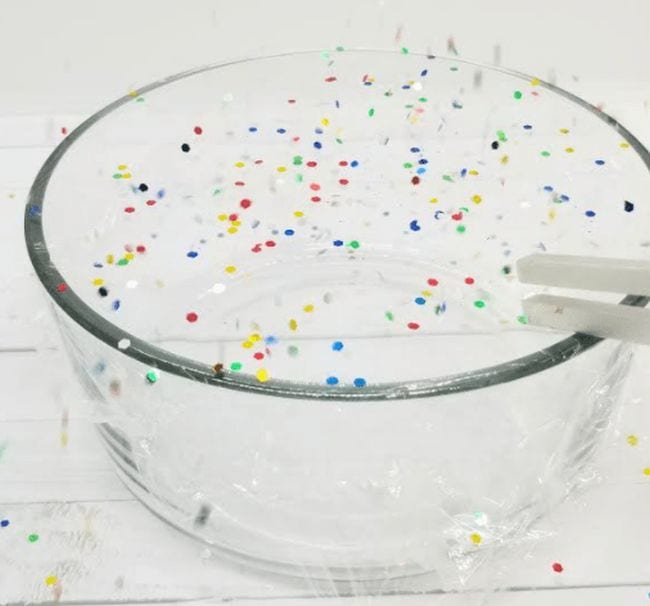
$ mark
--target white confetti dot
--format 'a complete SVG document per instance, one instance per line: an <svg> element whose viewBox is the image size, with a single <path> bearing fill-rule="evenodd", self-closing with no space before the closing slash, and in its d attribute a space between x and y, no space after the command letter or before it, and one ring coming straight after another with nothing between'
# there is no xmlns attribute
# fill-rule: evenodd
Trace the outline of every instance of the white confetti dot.
<svg viewBox="0 0 650 606"><path fill-rule="evenodd" d="M137 287L138 283L136 280L130 280L126 283L126 287L130 289Z"/></svg>
<svg viewBox="0 0 650 606"><path fill-rule="evenodd" d="M126 338L122 338L118 343L118 348L121 350L125 350L129 348L131 344L130 340Z"/></svg>
<svg viewBox="0 0 650 606"><path fill-rule="evenodd" d="M223 293L226 289L226 285L221 283L215 283L211 289L211 292L215 294L219 294Z"/></svg>

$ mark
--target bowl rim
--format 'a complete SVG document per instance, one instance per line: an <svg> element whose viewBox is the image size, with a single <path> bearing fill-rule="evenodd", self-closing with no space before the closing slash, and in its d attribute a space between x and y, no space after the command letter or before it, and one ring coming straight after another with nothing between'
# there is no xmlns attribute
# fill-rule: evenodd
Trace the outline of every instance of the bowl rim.
<svg viewBox="0 0 650 606"><path fill-rule="evenodd" d="M224 370L215 373L214 367L155 346L116 326L88 306L68 285L52 261L44 235L42 213L49 181L60 160L71 146L96 123L139 95L205 72L234 65L297 55L322 54L323 48L278 53L209 64L186 70L148 84L113 101L89 117L67 135L51 153L40 169L31 186L25 206L24 234L30 260L41 283L59 308L83 329L115 350L151 367L191 380L223 388L263 395L311 400L356 401L399 400L440 396L485 388L530 376L563 363L587 351L602 341L599 337L582 333L575 333L533 353L495 365L431 379L370 384L360 388L349 386L327 386L319 383L297 382L272 378L263 384L252 375ZM614 129L636 152L650 173L650 153L638 139L615 119L576 95L536 77L539 86L553 92L585 109ZM531 81L534 77L518 71L455 57L408 51L410 55L430 60L447 61L499 72L522 80ZM398 54L398 49L350 48L330 52ZM618 304L643 307L650 301L649 297L626 295ZM117 344L123 339L131 341L128 348L120 349Z"/></svg>

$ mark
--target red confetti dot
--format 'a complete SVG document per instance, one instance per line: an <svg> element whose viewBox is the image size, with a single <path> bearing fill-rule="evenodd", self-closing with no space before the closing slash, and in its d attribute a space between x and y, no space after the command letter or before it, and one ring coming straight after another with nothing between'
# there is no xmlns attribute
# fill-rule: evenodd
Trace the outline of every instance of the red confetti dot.
<svg viewBox="0 0 650 606"><path fill-rule="evenodd" d="M65 283L61 282L56 287L57 292L59 292L61 293L66 291L67 290L67 286Z"/></svg>
<svg viewBox="0 0 650 606"><path fill-rule="evenodd" d="M300 138L299 136L294 136L293 138L292 136L292 141L297 142L301 139Z"/></svg>
<svg viewBox="0 0 650 606"><path fill-rule="evenodd" d="M288 103L293 104L297 103L296 102L296 100L294 99L290 99L289 98Z"/></svg>
<svg viewBox="0 0 650 606"><path fill-rule="evenodd" d="M440 283L439 282L437 279L433 278L429 278L427 281L427 283L431 286L436 286Z"/></svg>
<svg viewBox="0 0 650 606"><path fill-rule="evenodd" d="M464 284L470 285L474 284L475 281L474 278L470 277L466 277L464 281L466 283Z"/></svg>
<svg viewBox="0 0 650 606"><path fill-rule="evenodd" d="M143 253L146 252L146 247L143 245L139 245L136 247L136 251L139 253Z"/></svg>
<svg viewBox="0 0 650 606"><path fill-rule="evenodd" d="M414 322L409 322L407 325L409 329L414 330L416 330L420 328L420 326L418 323Z"/></svg>
<svg viewBox="0 0 650 606"><path fill-rule="evenodd" d="M195 134L200 135L203 133L203 129L199 126L195 126L193 130Z"/></svg>
<svg viewBox="0 0 650 606"><path fill-rule="evenodd" d="M229 218L230 221L236 221L238 219L238 215L235 213L231 213L233 214L230 214L228 218Z"/></svg>
<svg viewBox="0 0 650 606"><path fill-rule="evenodd" d="M463 216L463 214L462 212L458 212L451 215L452 220L458 221L462 220Z"/></svg>
<svg viewBox="0 0 650 606"><path fill-rule="evenodd" d="M348 166L348 162L344 160L340 161L339 162L339 166L343 167Z"/></svg>
<svg viewBox="0 0 650 606"><path fill-rule="evenodd" d="M249 199L245 199L247 198L240 200L240 205L243 209L247 209L248 208L252 205L252 201Z"/></svg>
<svg viewBox="0 0 650 606"><path fill-rule="evenodd" d="M237 181L233 184L235 184L235 186L240 186L240 187L245 185L245 182L241 181Z"/></svg>
<svg viewBox="0 0 650 606"><path fill-rule="evenodd" d="M272 240L269 240L265 242L265 245L268 247L274 247L276 246L276 242Z"/></svg>
<svg viewBox="0 0 650 606"><path fill-rule="evenodd" d="M411 180L411 183L414 185L418 185L420 182L420 177L418 176L413 176Z"/></svg>
<svg viewBox="0 0 650 606"><path fill-rule="evenodd" d="M348 181L350 180L342 178L344 179L339 179L339 184L344 185L346 185L350 182Z"/></svg>
<svg viewBox="0 0 650 606"><path fill-rule="evenodd" d="M154 206L156 204L156 200L152 199L150 199L146 201L146 205L150 206Z"/></svg>
<svg viewBox="0 0 650 606"><path fill-rule="evenodd" d="M325 82L333 82L337 80L338 79L334 76L329 76L325 78Z"/></svg>
<svg viewBox="0 0 650 606"><path fill-rule="evenodd" d="M255 244L251 249L252 252L257 253L261 252L261 244L257 243L259 244Z"/></svg>
<svg viewBox="0 0 650 606"><path fill-rule="evenodd" d="M265 356L264 355L262 352L256 352L253 356L256 360L260 360L264 359Z"/></svg>
<svg viewBox="0 0 650 606"><path fill-rule="evenodd" d="M316 203L321 201L321 198L318 196L313 196L312 198L311 196L311 201Z"/></svg>
<svg viewBox="0 0 650 606"><path fill-rule="evenodd" d="M132 213L135 212L135 208L131 206L124 208L124 212L128 213Z"/></svg>
<svg viewBox="0 0 650 606"><path fill-rule="evenodd" d="M309 167L313 167L317 166L317 162L315 161L309 161L305 164Z"/></svg>
<svg viewBox="0 0 650 606"><path fill-rule="evenodd" d="M261 159L259 159L254 161L254 163L257 165L259 165L263 163L263 160Z"/></svg>
<svg viewBox="0 0 650 606"><path fill-rule="evenodd" d="M193 323L197 321L198 319L198 314L197 314L194 312L188 312L186 315L186 320L191 323Z"/></svg>
<svg viewBox="0 0 650 606"><path fill-rule="evenodd" d="M62 135L66 135L68 132L68 131L67 127L61 127L61 129L60 130Z"/></svg>
<svg viewBox="0 0 650 606"><path fill-rule="evenodd" d="M552 568L554 572L559 573L563 572L564 569L561 563L556 562L552 564Z"/></svg>
<svg viewBox="0 0 650 606"><path fill-rule="evenodd" d="M316 191L320 190L320 185L316 183L311 183L309 187L310 187L311 190Z"/></svg>

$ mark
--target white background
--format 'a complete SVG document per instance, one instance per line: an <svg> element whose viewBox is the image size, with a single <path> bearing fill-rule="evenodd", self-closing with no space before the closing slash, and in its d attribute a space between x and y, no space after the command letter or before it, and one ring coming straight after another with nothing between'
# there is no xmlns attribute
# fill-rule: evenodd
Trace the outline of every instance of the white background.
<svg viewBox="0 0 650 606"><path fill-rule="evenodd" d="M501 46L501 64L549 79L603 107L649 145L650 141L650 1L520 0L375 0L289 0L81 1L0 0L0 371L0 518L11 519L11 526L0 530L0 603L48 602L87 604L92 602L205 599L214 604L225 598L242 605L262 601L302 606L305 588L246 574L205 558L201 547L175 534L143 509L118 482L95 438L73 378L69 376L22 245L21 208L32 177L62 133L107 102L143 84L189 67L239 57L305 48L360 47L398 48L447 54L447 39L452 36L462 57L490 63L495 59L495 46ZM650 405L644 380L650 356L646 351L640 358L621 413L599 462L601 481L546 519L540 529L555 531L525 557L502 568L497 584L522 590L485 596L476 594L385 597L379 604L515 604L649 604L650 578L650 479L640 471L650 465ZM60 442L64 414L70 417L68 446ZM60 594L43 583L50 573L60 577ZM630 448L624 437L631 432L639 436L639 445ZM565 564L562 576L550 571L553 560ZM28 545L25 536L38 531L41 540ZM366 603L362 597L341 602Z"/></svg>

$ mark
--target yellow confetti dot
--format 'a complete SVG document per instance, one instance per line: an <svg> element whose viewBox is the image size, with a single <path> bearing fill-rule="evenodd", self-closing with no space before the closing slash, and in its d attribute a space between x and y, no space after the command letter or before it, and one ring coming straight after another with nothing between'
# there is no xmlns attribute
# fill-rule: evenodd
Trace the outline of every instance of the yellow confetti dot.
<svg viewBox="0 0 650 606"><path fill-rule="evenodd" d="M626 440L629 445L632 446L636 446L638 443L638 437L635 435L629 435Z"/></svg>
<svg viewBox="0 0 650 606"><path fill-rule="evenodd" d="M501 157L500 162L505 165L506 164L507 164L509 160L509 156L507 155L505 155Z"/></svg>
<svg viewBox="0 0 650 606"><path fill-rule="evenodd" d="M650 468L644 468L643 472L644 474L645 475L650 476Z"/></svg>
<svg viewBox="0 0 650 606"><path fill-rule="evenodd" d="M119 170L125 170L129 167L125 164L121 164L117 166L118 171Z"/></svg>
<svg viewBox="0 0 650 606"><path fill-rule="evenodd" d="M134 253L130 252L126 252L128 253L125 253L124 258L125 258L130 261L134 259L135 257Z"/></svg>
<svg viewBox="0 0 650 606"><path fill-rule="evenodd" d="M536 78L532 78L530 82L531 86L538 86L541 82L538 78L534 77Z"/></svg>
<svg viewBox="0 0 650 606"><path fill-rule="evenodd" d="M303 307L303 311L307 313L310 313L314 311L314 305L312 304L308 304Z"/></svg>
<svg viewBox="0 0 650 606"><path fill-rule="evenodd" d="M249 340L247 340L242 342L242 347L246 349L249 349L253 347L253 342Z"/></svg>
<svg viewBox="0 0 650 606"><path fill-rule="evenodd" d="M233 220L235 221L231 221L231 225L235 227L237 227L241 226L241 221L237 220Z"/></svg>
<svg viewBox="0 0 650 606"><path fill-rule="evenodd" d="M257 333L254 333L249 336L249 340L253 342L258 342L262 339L261 335Z"/></svg>
<svg viewBox="0 0 650 606"><path fill-rule="evenodd" d="M287 168L286 166L279 166L276 168L277 172L282 173L286 172Z"/></svg>
<svg viewBox="0 0 650 606"><path fill-rule="evenodd" d="M104 284L104 280L100 278L97 278L93 280L92 283L94 286L100 286Z"/></svg>
<svg viewBox="0 0 650 606"><path fill-rule="evenodd" d="M239 161L235 163L235 167L239 168L243 168L245 165L245 163L240 161Z"/></svg>
<svg viewBox="0 0 650 606"><path fill-rule="evenodd" d="M236 272L237 268L235 266L231 265L225 267L225 272L233 274L232 273Z"/></svg>
<svg viewBox="0 0 650 606"><path fill-rule="evenodd" d="M125 173L123 173L122 176L123 179L130 179L132 178L132 174L129 172Z"/></svg>
<svg viewBox="0 0 650 606"><path fill-rule="evenodd" d="M434 204L438 203L438 199L436 197L432 197L429 201L429 202Z"/></svg>
<svg viewBox="0 0 650 606"><path fill-rule="evenodd" d="M263 383L268 381L270 377L268 372L266 369L262 368L256 372L256 376L258 380L259 381Z"/></svg>
<svg viewBox="0 0 650 606"><path fill-rule="evenodd" d="M425 290L421 291L422 296L426 297L430 297L432 294L432 292L428 290Z"/></svg>
<svg viewBox="0 0 650 606"><path fill-rule="evenodd" d="M219 214L217 217L219 221L225 221L228 219L228 215L224 214Z"/></svg>
<svg viewBox="0 0 650 606"><path fill-rule="evenodd" d="M556 211L555 209L551 209L550 211L549 209L548 216L549 220L551 221L555 220L556 216Z"/></svg>
<svg viewBox="0 0 650 606"><path fill-rule="evenodd" d="M479 173L476 169L472 169L468 171L470 175L475 176L479 175Z"/></svg>
<svg viewBox="0 0 650 606"><path fill-rule="evenodd" d="M620 145L621 148L626 149L630 147L630 144L626 142L621 142Z"/></svg>
<svg viewBox="0 0 650 606"><path fill-rule="evenodd" d="M234 234L238 232L238 228L234 226L230 226L227 230L228 233L233 234Z"/></svg>
<svg viewBox="0 0 650 606"><path fill-rule="evenodd" d="M52 586L57 584L58 583L58 579L59 578L54 575L50 575L45 578L45 584L49 586Z"/></svg>
<svg viewBox="0 0 650 606"><path fill-rule="evenodd" d="M297 321L294 319L290 319L289 322L289 326L290 330L294 331L297 329L298 325Z"/></svg>
<svg viewBox="0 0 650 606"><path fill-rule="evenodd" d="M478 545L482 542L482 538L480 534L476 533L472 533L470 536L470 539L473 544Z"/></svg>
<svg viewBox="0 0 650 606"><path fill-rule="evenodd" d="M561 128L560 127L559 132L563 134L568 134L570 132L569 129L565 128Z"/></svg>
<svg viewBox="0 0 650 606"><path fill-rule="evenodd" d="M330 123L329 119L328 118L324 118L321 120L321 124L324 126L328 126Z"/></svg>
<svg viewBox="0 0 650 606"><path fill-rule="evenodd" d="M300 211L296 211L293 213L295 217L300 218L304 216L304 212Z"/></svg>
<svg viewBox="0 0 650 606"><path fill-rule="evenodd" d="M128 96L133 97L137 97L139 94L140 93L136 90L131 90L130 92L129 90Z"/></svg>
<svg viewBox="0 0 650 606"><path fill-rule="evenodd" d="M105 259L107 264L113 264L114 262L114 255L110 254L108 254Z"/></svg>
<svg viewBox="0 0 650 606"><path fill-rule="evenodd" d="M472 201L476 204L478 204L482 202L482 197L479 195L477 194L472 196Z"/></svg>
<svg viewBox="0 0 650 606"><path fill-rule="evenodd" d="M565 147L565 151L568 153L572 153L576 150L575 149L571 147L567 147L566 149Z"/></svg>

